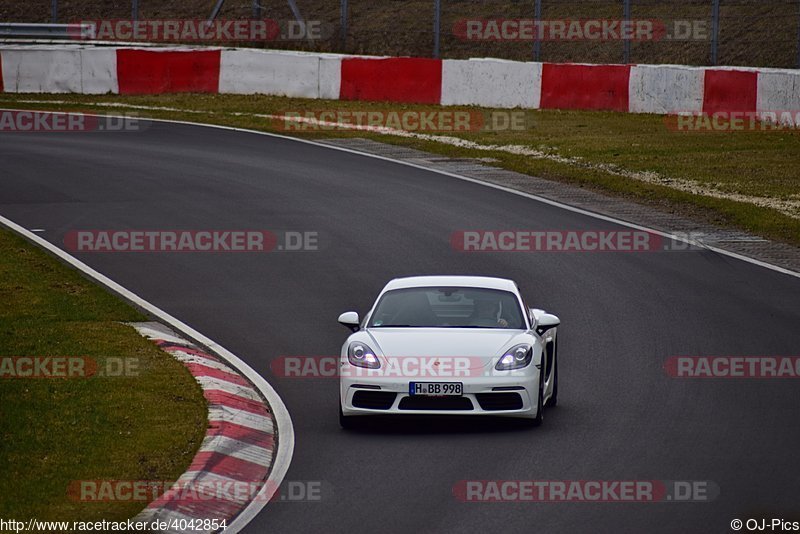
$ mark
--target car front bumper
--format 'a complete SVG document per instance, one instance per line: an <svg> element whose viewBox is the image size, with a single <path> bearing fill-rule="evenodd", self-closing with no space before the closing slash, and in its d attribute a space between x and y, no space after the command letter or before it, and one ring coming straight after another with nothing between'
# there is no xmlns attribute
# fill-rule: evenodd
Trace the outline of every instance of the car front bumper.
<svg viewBox="0 0 800 534"><path fill-rule="evenodd" d="M375 415L472 415L536 418L538 387L538 371L529 375L455 378L451 379L400 379L396 377L349 377L340 379L340 394L342 413L346 416ZM429 397L409 394L409 382L461 382L463 386L463 396Z"/></svg>

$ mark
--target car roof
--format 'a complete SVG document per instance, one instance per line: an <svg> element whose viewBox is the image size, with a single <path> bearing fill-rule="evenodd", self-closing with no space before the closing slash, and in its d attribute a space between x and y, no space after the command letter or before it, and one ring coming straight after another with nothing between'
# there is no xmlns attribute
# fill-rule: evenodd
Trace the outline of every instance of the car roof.
<svg viewBox="0 0 800 534"><path fill-rule="evenodd" d="M384 291L417 287L430 287L434 286L455 287L471 287L504 290L516 293L518 291L516 283L509 279L480 276L448 275L439 275L437 276L416 276L393 279L385 286Z"/></svg>

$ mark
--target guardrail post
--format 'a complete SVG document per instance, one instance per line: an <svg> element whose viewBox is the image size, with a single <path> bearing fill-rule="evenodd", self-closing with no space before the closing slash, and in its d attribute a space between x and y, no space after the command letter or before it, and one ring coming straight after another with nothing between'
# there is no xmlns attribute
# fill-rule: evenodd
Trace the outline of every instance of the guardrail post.
<svg viewBox="0 0 800 534"><path fill-rule="evenodd" d="M212 11L212 12L207 21L209 25L216 19L219 14L221 10L225 0L217 0L217 1Z"/></svg>
<svg viewBox="0 0 800 534"><path fill-rule="evenodd" d="M623 63L626 64L630 63L630 59L631 45L630 39L623 38L623 48L624 46L623 55ZM631 16L631 0L623 0L623 18L626 24L630 24Z"/></svg>
<svg viewBox="0 0 800 534"><path fill-rule="evenodd" d="M57 24L58 16L58 0L51 0L51 23L55 24L56 22Z"/></svg>
<svg viewBox="0 0 800 534"><path fill-rule="evenodd" d="M433 58L440 58L440 34L441 4L441 0L434 0L434 45Z"/></svg>
<svg viewBox="0 0 800 534"><path fill-rule="evenodd" d="M712 11L712 20L711 65L716 66L718 61L718 47L720 23L719 16L720 18L720 0L713 0Z"/></svg>
<svg viewBox="0 0 800 534"><path fill-rule="evenodd" d="M348 28L348 0L341 0L340 5L340 48L343 53L346 49L346 43Z"/></svg>
<svg viewBox="0 0 800 534"><path fill-rule="evenodd" d="M534 42L534 49L533 53L535 62L541 62L541 36L537 31ZM542 16L542 0L535 0L534 14L534 18L536 21L540 21Z"/></svg>
<svg viewBox="0 0 800 534"><path fill-rule="evenodd" d="M800 0L798 0L798 19L797 42L797 68L799 68L800 70Z"/></svg>
<svg viewBox="0 0 800 534"><path fill-rule="evenodd" d="M131 17L134 21L138 20L138 10L139 12L138 0L132 0L131 13Z"/></svg>

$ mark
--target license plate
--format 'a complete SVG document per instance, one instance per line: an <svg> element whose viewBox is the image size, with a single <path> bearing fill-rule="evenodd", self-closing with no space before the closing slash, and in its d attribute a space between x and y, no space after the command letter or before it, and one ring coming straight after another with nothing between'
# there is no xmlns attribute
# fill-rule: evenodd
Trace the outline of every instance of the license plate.
<svg viewBox="0 0 800 534"><path fill-rule="evenodd" d="M409 382L409 396L463 396L463 383L437 382Z"/></svg>

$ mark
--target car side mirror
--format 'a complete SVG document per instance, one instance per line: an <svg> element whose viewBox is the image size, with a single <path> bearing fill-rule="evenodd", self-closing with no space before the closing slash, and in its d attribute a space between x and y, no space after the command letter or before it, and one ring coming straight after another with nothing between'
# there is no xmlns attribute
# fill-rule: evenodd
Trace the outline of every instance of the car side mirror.
<svg viewBox="0 0 800 534"><path fill-rule="evenodd" d="M538 317L537 322L536 320L535 330L538 335L541 336L547 331L560 325L560 319L556 316L548 313L544 313Z"/></svg>
<svg viewBox="0 0 800 534"><path fill-rule="evenodd" d="M344 313L339 316L338 321L339 323L348 328L353 332L359 331L360 325L359 316L357 312L353 311L349 311Z"/></svg>

